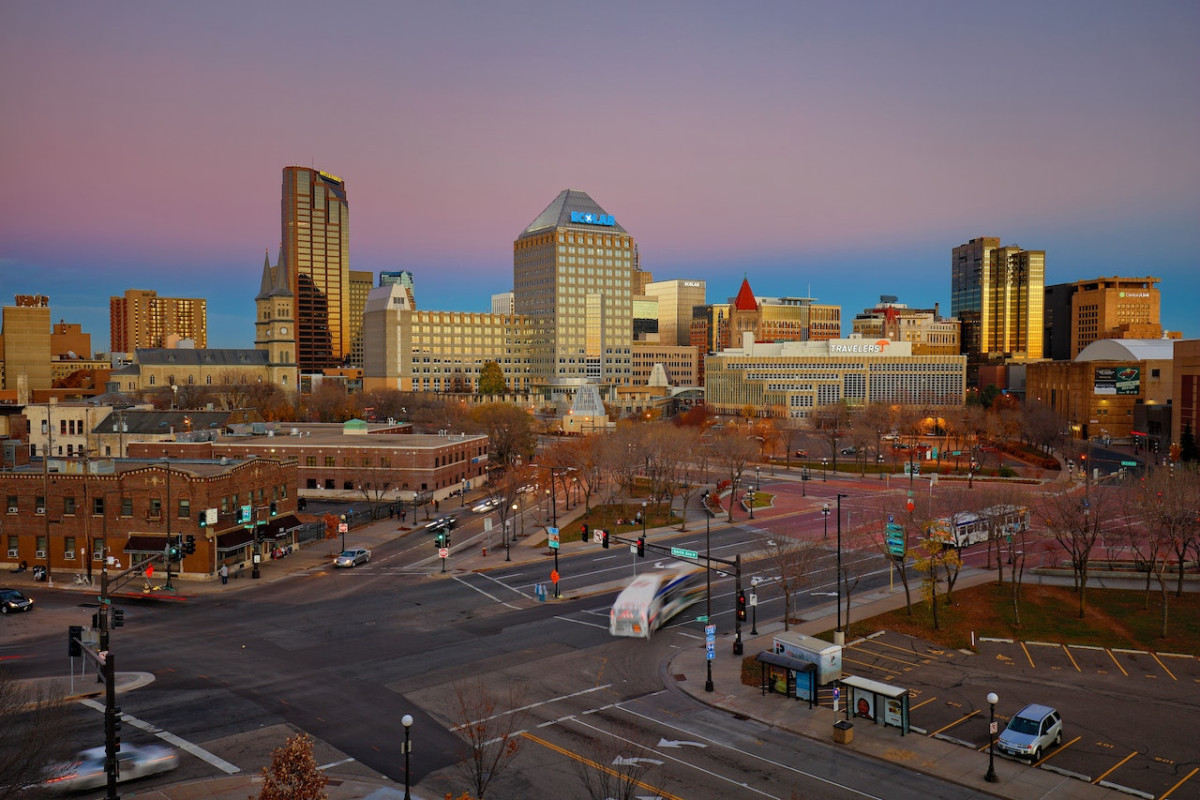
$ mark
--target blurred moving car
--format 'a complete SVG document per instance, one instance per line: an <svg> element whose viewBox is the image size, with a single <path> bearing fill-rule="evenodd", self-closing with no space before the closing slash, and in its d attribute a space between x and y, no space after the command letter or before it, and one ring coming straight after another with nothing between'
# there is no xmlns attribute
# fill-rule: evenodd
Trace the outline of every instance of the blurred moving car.
<svg viewBox="0 0 1200 800"><path fill-rule="evenodd" d="M1028 758L1032 762L1039 761L1044 750L1051 745L1062 744L1062 718L1056 710L1044 705L1030 704L1015 714L997 740L997 747L1003 752L1022 758Z"/></svg>
<svg viewBox="0 0 1200 800"><path fill-rule="evenodd" d="M452 530L456 524L456 517L453 515L446 515L435 519L425 524L425 528L432 533L436 533L445 530Z"/></svg>
<svg viewBox="0 0 1200 800"><path fill-rule="evenodd" d="M795 456L799 458L807 458L809 455L808 451L804 449L797 449L795 452Z"/></svg>
<svg viewBox="0 0 1200 800"><path fill-rule="evenodd" d="M840 450L840 455L854 455L858 452L857 448L853 447L847 447Z"/></svg>
<svg viewBox="0 0 1200 800"><path fill-rule="evenodd" d="M489 498L475 505L472 510L477 513L485 513L499 507L502 502L500 498Z"/></svg>
<svg viewBox="0 0 1200 800"><path fill-rule="evenodd" d="M31 610L34 604L34 600L16 589L8 588L0 588L0 613L5 614L15 612Z"/></svg>
<svg viewBox="0 0 1200 800"><path fill-rule="evenodd" d="M108 784L105 769L105 747L96 747L81 751L75 760L50 767L50 777L42 784L43 788L58 793L73 792L104 787ZM122 742L118 757L118 782L126 782L173 770L180 764L176 749L161 745L136 745Z"/></svg>
<svg viewBox="0 0 1200 800"><path fill-rule="evenodd" d="M369 562L371 558L371 550L364 548L346 549L334 559L334 567L353 567L361 563L365 564Z"/></svg>

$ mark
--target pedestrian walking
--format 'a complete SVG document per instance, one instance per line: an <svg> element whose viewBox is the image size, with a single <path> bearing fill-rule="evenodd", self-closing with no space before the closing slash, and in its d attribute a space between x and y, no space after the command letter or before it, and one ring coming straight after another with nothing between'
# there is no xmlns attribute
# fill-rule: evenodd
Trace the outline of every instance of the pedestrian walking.
<svg viewBox="0 0 1200 800"><path fill-rule="evenodd" d="M219 573L221 580L222 585L227 584L228 578L229 573L227 564L223 563L220 568Z"/></svg>

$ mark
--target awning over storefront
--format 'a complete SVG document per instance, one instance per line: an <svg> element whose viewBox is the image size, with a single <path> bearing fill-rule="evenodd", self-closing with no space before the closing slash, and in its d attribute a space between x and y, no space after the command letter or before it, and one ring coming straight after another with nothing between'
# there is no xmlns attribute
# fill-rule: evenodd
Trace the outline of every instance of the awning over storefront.
<svg viewBox="0 0 1200 800"><path fill-rule="evenodd" d="M166 538L164 534L163 536L131 534L124 547L124 552L135 554L161 554L164 550L166 546Z"/></svg>

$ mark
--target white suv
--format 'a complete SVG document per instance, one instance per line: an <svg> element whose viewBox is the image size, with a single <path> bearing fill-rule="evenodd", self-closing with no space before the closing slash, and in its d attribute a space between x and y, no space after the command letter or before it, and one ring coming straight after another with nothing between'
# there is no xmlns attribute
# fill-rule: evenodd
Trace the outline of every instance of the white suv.
<svg viewBox="0 0 1200 800"><path fill-rule="evenodd" d="M1003 752L1035 762L1039 761L1044 750L1051 745L1062 744L1062 718L1055 709L1044 705L1030 704L1015 714L997 741L997 747Z"/></svg>

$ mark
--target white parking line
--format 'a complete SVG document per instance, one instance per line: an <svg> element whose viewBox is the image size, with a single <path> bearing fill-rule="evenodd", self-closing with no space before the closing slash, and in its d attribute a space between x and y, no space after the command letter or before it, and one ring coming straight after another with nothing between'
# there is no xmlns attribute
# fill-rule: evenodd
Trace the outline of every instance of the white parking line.
<svg viewBox="0 0 1200 800"><path fill-rule="evenodd" d="M152 734L165 741L199 758L227 774L234 774L241 771L239 767L226 761L204 749L173 734L163 730L152 724L123 712L120 719L133 726ZM102 713L106 710L104 704L90 699L84 699L79 702L84 705Z"/></svg>

